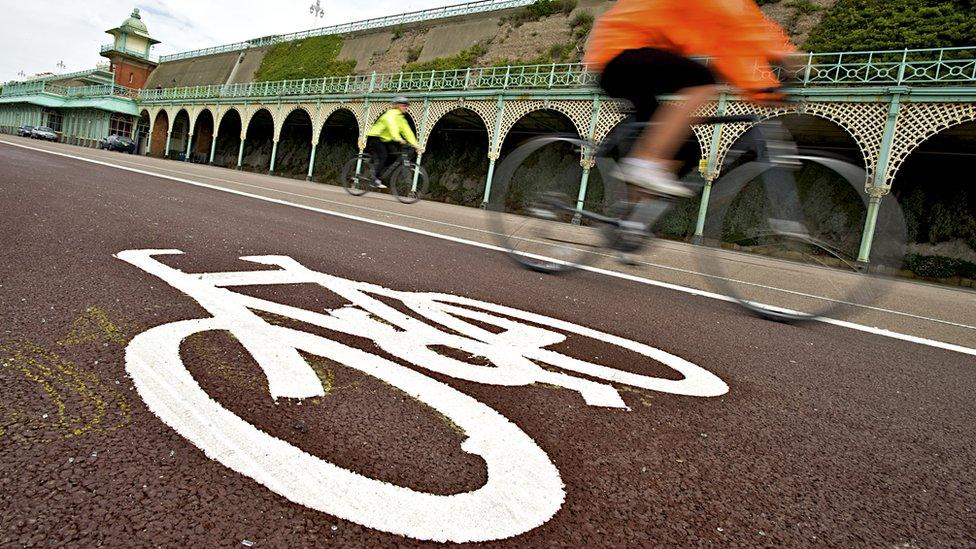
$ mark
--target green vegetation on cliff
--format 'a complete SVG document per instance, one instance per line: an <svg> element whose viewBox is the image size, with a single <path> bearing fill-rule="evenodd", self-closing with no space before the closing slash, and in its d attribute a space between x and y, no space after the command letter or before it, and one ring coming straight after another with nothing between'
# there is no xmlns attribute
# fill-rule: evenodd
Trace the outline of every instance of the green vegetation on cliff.
<svg viewBox="0 0 976 549"><path fill-rule="evenodd" d="M976 3L972 0L840 0L827 12L819 25L813 29L804 45L805 49L816 51L839 51L930 48L958 46L971 46L976 44Z"/></svg>
<svg viewBox="0 0 976 549"><path fill-rule="evenodd" d="M436 58L425 62L416 62L408 63L403 69L405 72L439 70L456 70L469 68L475 66L479 58L485 54L487 50L485 46L481 44L477 44L468 48L453 56Z"/></svg>
<svg viewBox="0 0 976 549"><path fill-rule="evenodd" d="M537 0L532 4L521 8L513 14L503 18L502 22L507 22L517 26L530 21L535 21L559 13L568 15L577 7L577 0Z"/></svg>
<svg viewBox="0 0 976 549"><path fill-rule="evenodd" d="M269 81L327 77L332 76L345 76L353 73L356 62L352 60L340 61L336 59L342 47L343 39L339 36L319 36L296 41L277 44L269 51L255 75L255 81Z"/></svg>

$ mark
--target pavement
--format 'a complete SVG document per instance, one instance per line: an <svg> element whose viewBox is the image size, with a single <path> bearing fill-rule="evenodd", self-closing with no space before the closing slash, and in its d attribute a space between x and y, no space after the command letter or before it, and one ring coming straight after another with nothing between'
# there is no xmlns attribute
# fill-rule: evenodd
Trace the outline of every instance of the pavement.
<svg viewBox="0 0 976 549"><path fill-rule="evenodd" d="M658 247L635 268L606 264L562 278L521 270L489 246L494 241L481 211L426 202L403 206L386 195L351 196L332 186L5 137L0 139L0 316L0 546L381 546L470 541L498 546L804 546L959 547L976 545L976 447L973 291L898 282L893 299L840 320L792 326L760 320L709 293L706 280L687 262L693 251L678 242Z"/></svg>

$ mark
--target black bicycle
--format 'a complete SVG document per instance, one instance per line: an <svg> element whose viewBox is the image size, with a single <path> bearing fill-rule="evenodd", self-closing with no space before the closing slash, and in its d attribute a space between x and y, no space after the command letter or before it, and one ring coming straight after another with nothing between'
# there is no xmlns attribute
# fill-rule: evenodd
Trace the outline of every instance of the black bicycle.
<svg viewBox="0 0 976 549"><path fill-rule="evenodd" d="M624 156L647 125L625 120L599 145L571 136L548 136L531 139L508 154L495 173L489 205L494 232L510 257L524 267L547 273L564 272L595 261L615 258L641 264L639 254L655 236L668 239L669 265L644 261L694 285L703 277L748 310L764 318L792 322L824 316L850 305L867 306L883 294L883 278L901 266L905 253L905 224L900 207L892 198L873 205L865 192L866 170L828 152L799 149L783 122L748 116L718 116L694 120L697 125L754 124L724 160L720 178L714 181L704 220L698 215L701 198L675 199L631 195L627 185L616 177L616 161ZM566 194L567 184L579 186L581 167L567 167L569 174L536 175L545 147L560 147L596 161L586 196ZM870 270L857 260L862 231L869 208L879 208ZM691 161L679 173L685 183L704 183Z"/></svg>
<svg viewBox="0 0 976 549"><path fill-rule="evenodd" d="M409 204L416 202L427 194L429 187L428 175L425 169L413 161L410 150L404 148L400 152L396 161L385 170L377 177L373 158L369 154L361 153L351 159L345 164L341 175L343 187L351 194L355 196L360 196L379 187L377 181L387 180L391 193L401 202Z"/></svg>

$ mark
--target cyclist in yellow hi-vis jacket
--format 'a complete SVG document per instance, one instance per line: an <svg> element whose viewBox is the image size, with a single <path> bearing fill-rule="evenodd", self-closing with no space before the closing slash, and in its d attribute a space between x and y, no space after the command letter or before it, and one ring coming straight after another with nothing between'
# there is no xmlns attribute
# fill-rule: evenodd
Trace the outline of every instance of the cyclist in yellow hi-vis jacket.
<svg viewBox="0 0 976 549"><path fill-rule="evenodd" d="M375 167L375 175L374 188L386 188L379 178L388 166L396 161L396 156L400 151L401 146L408 143L416 149L418 142L405 116L409 106L409 100L405 97L399 96L392 99L393 108L386 111L371 128L367 134L366 151L373 159Z"/></svg>

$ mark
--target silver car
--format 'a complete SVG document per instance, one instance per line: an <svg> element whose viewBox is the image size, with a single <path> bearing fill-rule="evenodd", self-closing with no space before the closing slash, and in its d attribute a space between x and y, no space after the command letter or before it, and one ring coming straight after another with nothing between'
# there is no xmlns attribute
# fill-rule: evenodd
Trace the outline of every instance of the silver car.
<svg viewBox="0 0 976 549"><path fill-rule="evenodd" d="M31 132L31 138L38 139L42 139L50 141L58 141L58 135L52 128L48 127L36 127Z"/></svg>

